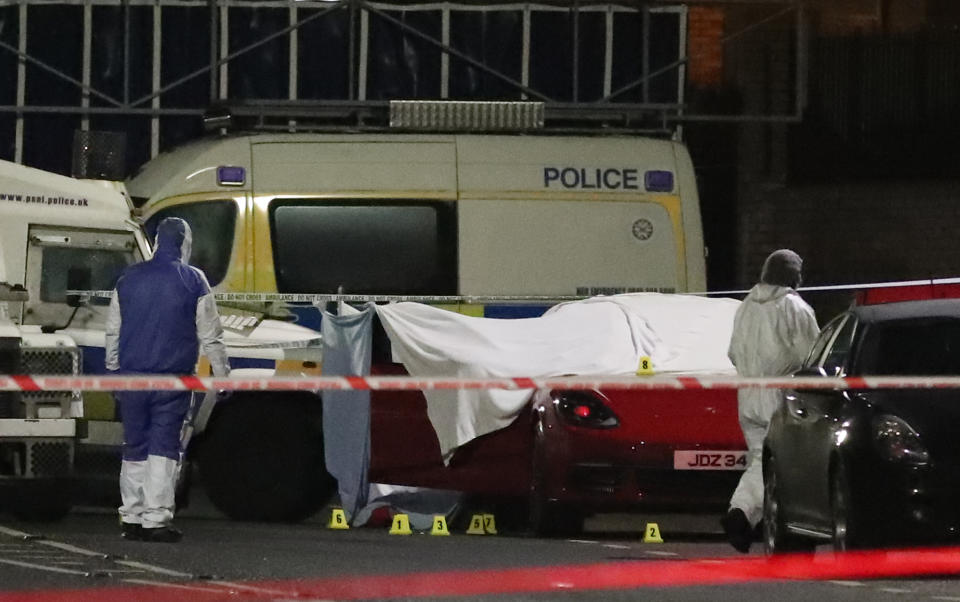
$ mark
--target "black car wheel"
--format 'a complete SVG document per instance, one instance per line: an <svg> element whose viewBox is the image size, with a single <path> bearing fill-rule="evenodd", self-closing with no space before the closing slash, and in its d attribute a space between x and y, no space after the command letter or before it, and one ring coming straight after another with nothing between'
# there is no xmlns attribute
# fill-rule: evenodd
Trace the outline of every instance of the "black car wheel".
<svg viewBox="0 0 960 602"><path fill-rule="evenodd" d="M534 440L533 461L529 502L529 527L534 535L542 537L564 537L575 536L582 531L584 519L583 513L569 505L549 498L546 492L546 459L544 434L538 425Z"/></svg>
<svg viewBox="0 0 960 602"><path fill-rule="evenodd" d="M843 461L836 461L831 473L831 491L832 540L834 550L840 552L865 547L866 543L863 530L859 528L852 503L851 489L848 470Z"/></svg>
<svg viewBox="0 0 960 602"><path fill-rule="evenodd" d="M763 519L763 538L766 555L773 555L791 552L812 552L815 547L815 542L792 534L787 531L785 518L782 509L781 498L776 467L773 456L768 456L763 462L764 490Z"/></svg>

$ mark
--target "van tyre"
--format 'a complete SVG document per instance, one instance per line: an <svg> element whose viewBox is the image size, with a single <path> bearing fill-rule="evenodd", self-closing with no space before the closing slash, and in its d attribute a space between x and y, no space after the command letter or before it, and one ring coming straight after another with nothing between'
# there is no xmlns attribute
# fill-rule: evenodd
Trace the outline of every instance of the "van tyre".
<svg viewBox="0 0 960 602"><path fill-rule="evenodd" d="M336 482L325 469L322 426L322 407L319 396L300 392L287 394L239 393L219 405L199 445L197 457L200 481L213 504L231 519L241 520L294 522L305 519L320 509L332 497Z"/></svg>

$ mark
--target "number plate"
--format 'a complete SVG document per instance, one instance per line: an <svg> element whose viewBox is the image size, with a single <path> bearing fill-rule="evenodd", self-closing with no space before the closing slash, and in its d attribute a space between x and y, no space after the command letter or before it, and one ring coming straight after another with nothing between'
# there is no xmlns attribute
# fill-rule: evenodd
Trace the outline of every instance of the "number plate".
<svg viewBox="0 0 960 602"><path fill-rule="evenodd" d="M742 451L676 450L674 454L674 470L746 470L747 451Z"/></svg>

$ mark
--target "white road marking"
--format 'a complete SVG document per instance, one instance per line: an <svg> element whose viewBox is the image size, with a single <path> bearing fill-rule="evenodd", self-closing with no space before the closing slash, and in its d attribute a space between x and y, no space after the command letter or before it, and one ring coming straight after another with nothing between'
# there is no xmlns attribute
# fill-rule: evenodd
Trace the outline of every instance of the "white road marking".
<svg viewBox="0 0 960 602"><path fill-rule="evenodd" d="M28 539L34 537L31 534L6 527L0 526L0 533L14 537L24 539Z"/></svg>
<svg viewBox="0 0 960 602"><path fill-rule="evenodd" d="M933 596L932 598L933 600L937 600L949 602L955 602L960 601L960 597L948 596Z"/></svg>
<svg viewBox="0 0 960 602"><path fill-rule="evenodd" d="M673 552L667 551L645 550L644 554L655 556L672 557L676 557L680 554Z"/></svg>
<svg viewBox="0 0 960 602"><path fill-rule="evenodd" d="M868 584L861 582L856 581L836 580L831 580L827 582L837 585L845 586L850 587L864 587Z"/></svg>
<svg viewBox="0 0 960 602"><path fill-rule="evenodd" d="M7 527L0 526L0 534L21 539L29 543L7 544L0 544L5 552L12 552L5 548L13 544L18 552L18 556L40 557L58 553L52 551L46 554L42 551L36 550L35 545L43 545L60 551L106 560L111 558L109 554L98 552L66 543L48 540L41 536L31 534ZM194 574L183 572L135 561L116 559L115 564L125 566L133 570L108 568L96 570L100 573L142 573L146 572L184 579L194 579ZM52 567L30 563L19 563L23 567L87 575L88 571L73 571L64 568ZM81 564L63 560L55 561L50 557L51 564ZM17 561L3 560L9 564L13 564Z"/></svg>
<svg viewBox="0 0 960 602"><path fill-rule="evenodd" d="M152 580L144 579L123 579L123 582L135 584L186 590L210 593L221 593L225 595L234 595L237 593L228 589L212 587L203 587Z"/></svg>
<svg viewBox="0 0 960 602"><path fill-rule="evenodd" d="M94 551L64 543L44 539L33 542L35 543L47 546L61 550L91 557L96 557L104 559L108 558L109 554Z"/></svg>
<svg viewBox="0 0 960 602"><path fill-rule="evenodd" d="M192 574L173 570L135 561L125 560L115 560L115 563L134 568L141 569L145 571L182 578L190 579L195 576Z"/></svg>
<svg viewBox="0 0 960 602"><path fill-rule="evenodd" d="M911 594L915 593L913 590L900 588L885 587L883 588L878 588L878 590L886 593L903 594Z"/></svg>
<svg viewBox="0 0 960 602"><path fill-rule="evenodd" d="M297 592L292 592L288 590L275 590L258 587L241 583L217 580L209 582L215 584L230 587L235 589L276 596L293 595Z"/></svg>
<svg viewBox="0 0 960 602"><path fill-rule="evenodd" d="M32 563L13 560L0 558L0 563L27 568L74 575L86 576L90 575L88 571L81 571L59 567L48 566Z"/></svg>
<svg viewBox="0 0 960 602"><path fill-rule="evenodd" d="M566 541L573 543L588 544L597 544L600 542L593 540L570 539Z"/></svg>
<svg viewBox="0 0 960 602"><path fill-rule="evenodd" d="M628 545L620 544L603 544L603 547L607 548L618 549L631 549L632 546Z"/></svg>

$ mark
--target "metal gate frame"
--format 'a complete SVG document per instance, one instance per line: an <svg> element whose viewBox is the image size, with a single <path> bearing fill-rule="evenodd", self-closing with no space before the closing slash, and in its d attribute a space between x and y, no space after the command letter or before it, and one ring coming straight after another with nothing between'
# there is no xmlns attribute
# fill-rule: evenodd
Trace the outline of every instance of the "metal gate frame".
<svg viewBox="0 0 960 602"><path fill-rule="evenodd" d="M217 75L210 78L209 105L228 101L228 63L282 36L287 36L290 51L288 101L297 101L298 55L298 30L305 25L337 11L349 11L349 101L367 102L366 80L369 54L369 20L372 15L441 50L441 99L449 93L449 59L460 60L522 92L522 97L545 101L548 113L554 105L594 112L608 110L622 113L626 107L614 101L626 92L640 87L643 102L630 105L630 112L656 116L666 125L692 121L799 122L806 98L807 30L804 16L806 0L733 0L733 4L773 5L771 14L721 39L723 45L758 27L793 14L795 21L795 95L793 112L782 114L698 114L683 110L685 65L694 57L685 55L687 5L654 1L628 5L590 3L573 0L569 7L529 3L486 5L445 2L426 4L390 4L359 0L269 0L255 3L257 7L287 8L289 16L288 26L233 52L229 52L228 16L231 7L251 8L251 4L232 0L59 0L56 4L83 6L83 48L81 81L26 53L28 5L50 5L50 0L18 0L19 26L17 47L0 40L0 50L18 55L16 105L0 105L0 112L16 113L15 162L23 162L23 115L48 113L81 114L81 129L88 130L90 115L151 115L151 157L159 153L160 116L202 116L204 109L161 107L161 95L209 72ZM647 31L651 12L676 12L681 20L679 56L674 62L652 71L645 59L639 79L618 89L612 90L613 16L616 11L640 12ZM450 10L523 10L523 43L522 74L519 82L450 46ZM559 103L529 86L530 23L532 11L569 11L573 17L572 103ZM164 7L210 7L210 63L164 86L161 81L161 18ZM116 99L91 87L93 6L120 6L124 8L124 98ZM607 31L604 64L603 98L596 102L579 102L579 17L584 12L605 12ZM130 10L134 5L153 8L152 93L131 100L129 74ZM80 105L32 106L26 104L26 67L27 62L82 89ZM442 10L442 35L440 40L389 15L388 11ZM649 103L649 80L671 70L678 70L677 104L671 105ZM105 101L109 106L90 107L91 96ZM322 9L306 17L301 17L301 8ZM644 43L649 44L650 36L644 34Z"/></svg>

